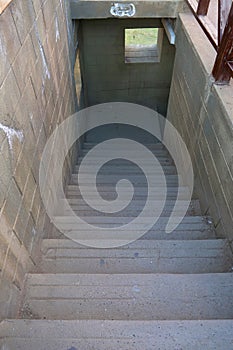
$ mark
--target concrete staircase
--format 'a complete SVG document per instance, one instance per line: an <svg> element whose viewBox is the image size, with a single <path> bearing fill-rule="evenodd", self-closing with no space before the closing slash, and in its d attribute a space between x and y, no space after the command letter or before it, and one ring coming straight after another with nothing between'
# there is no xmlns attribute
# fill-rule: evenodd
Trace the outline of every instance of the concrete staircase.
<svg viewBox="0 0 233 350"><path fill-rule="evenodd" d="M168 188L167 201L162 216L154 227L140 239L123 247L108 249L95 249L82 246L68 239L54 230L54 239L44 239L42 245L42 260L36 271L27 276L20 314L21 319L3 321L0 326L0 349L9 350L129 350L175 350L204 350L233 350L233 291L232 256L228 241L216 237L210 218L201 215L198 200L193 200L183 221L172 234L165 234L164 229L176 197L177 189L177 177L176 170L167 152L161 144L147 145L161 162L166 175ZM121 161L106 166L99 178L99 188L105 199L113 199L115 194L113 185L119 177L127 175L136 186L134 202L123 214L102 216L88 207L82 200L77 181L78 162L67 190L67 196L72 207L76 211L90 223L110 227L129 222L142 208L146 195L146 185L142 176L134 166ZM57 214L61 220L67 211L62 202ZM84 156L93 144L85 143L83 151ZM86 191L90 197L88 178L87 173ZM183 193L188 190L184 186Z"/></svg>

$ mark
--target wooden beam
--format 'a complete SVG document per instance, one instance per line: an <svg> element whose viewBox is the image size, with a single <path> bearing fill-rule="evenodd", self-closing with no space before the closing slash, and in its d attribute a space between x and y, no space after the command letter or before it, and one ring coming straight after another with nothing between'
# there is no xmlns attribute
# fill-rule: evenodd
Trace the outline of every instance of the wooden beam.
<svg viewBox="0 0 233 350"><path fill-rule="evenodd" d="M187 0L189 6L200 25L203 30L207 36L211 43L217 51L218 43L218 31L213 24L209 19L207 16L203 16L199 15L198 17L197 12L198 4L196 0Z"/></svg>
<svg viewBox="0 0 233 350"><path fill-rule="evenodd" d="M218 0L218 36L218 40L219 44L220 44L227 21L231 6L232 2L232 0Z"/></svg>
<svg viewBox="0 0 233 350"><path fill-rule="evenodd" d="M211 0L199 0L197 10L197 15L206 16L208 12L210 1Z"/></svg>
<svg viewBox="0 0 233 350"><path fill-rule="evenodd" d="M217 55L217 56L213 70L213 75L217 84L228 84L230 80L233 75L233 3L232 3L228 18L219 48Z"/></svg>

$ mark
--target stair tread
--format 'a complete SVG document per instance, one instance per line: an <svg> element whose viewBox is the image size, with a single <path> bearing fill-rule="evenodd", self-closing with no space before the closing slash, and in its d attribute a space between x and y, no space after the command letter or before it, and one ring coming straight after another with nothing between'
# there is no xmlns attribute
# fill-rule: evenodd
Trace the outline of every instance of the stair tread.
<svg viewBox="0 0 233 350"><path fill-rule="evenodd" d="M154 284L154 290L166 290L165 285L174 284L187 287L187 290L180 288L173 291L179 293L179 292L186 293L189 289L190 294L194 294L191 287L195 287L197 288L204 287L204 290L209 291L213 296L218 294L219 290L218 288L211 289L213 284L219 283L218 287L226 285L227 289L227 293L232 294L231 288L233 283L233 273L197 274L135 274L102 274L98 275L92 274L86 274L72 273L74 274L59 273L55 274L51 273L29 273L27 276L27 285L35 285L33 286L46 285L48 288L53 285L66 286L73 286L77 289L80 285L89 286L97 285L102 286L108 286L114 289L115 286L123 286L140 285L145 287ZM166 291L169 293L172 291L168 290Z"/></svg>
<svg viewBox="0 0 233 350"><path fill-rule="evenodd" d="M109 176L113 177L114 176L119 178L125 176L131 178L138 176L146 177L144 173L140 173L137 169L131 168L130 167L126 168L122 166L115 167L106 166L98 172L98 176ZM167 175L170 175L177 176L176 168L173 166L163 166L163 171L167 177ZM155 176L161 174L161 168L147 168L147 175ZM82 170L82 174L89 175L89 176L95 174L94 170L93 172L93 168L90 164L90 166L85 167L85 170ZM73 172L71 176L77 176L79 172L80 167L78 165Z"/></svg>
<svg viewBox="0 0 233 350"><path fill-rule="evenodd" d="M60 216L62 215L67 216L70 206L74 212L78 212L82 216L105 216L102 212L95 211L87 204L83 198L75 198L71 199L66 199L68 200L61 199L58 204L56 211L56 215ZM146 198L141 197L132 200L128 206L124 209L115 214L115 216L132 216L136 217L142 210L146 202ZM186 205L187 201L181 199L178 203L174 200L166 200L163 209L161 216L170 216L175 204L178 206L176 210L176 214L183 213L183 206ZM186 215L201 215L200 205L198 200L192 200L190 203L186 213ZM153 205L148 211L153 216L156 209L161 209L161 200L153 200ZM98 208L99 201L95 198L88 197L88 199L91 199L92 203ZM113 200L108 195L108 199L105 196L104 200ZM123 204L123 200L118 198L118 202Z"/></svg>
<svg viewBox="0 0 233 350"><path fill-rule="evenodd" d="M88 165L95 165L103 163L103 166L106 162L106 156L104 155L100 156L96 156L91 159L88 161ZM157 162L158 160L161 166L172 165L174 164L174 162L170 157L160 156L156 156ZM125 159L118 158L113 160L115 165L125 165L126 163ZM82 156L79 156L78 161L76 164L76 165L80 165L84 159L86 157ZM148 158L148 160L144 161L144 166L148 167L151 166L151 162Z"/></svg>
<svg viewBox="0 0 233 350"><path fill-rule="evenodd" d="M143 171L141 169L134 164L129 163L124 165L120 165L108 163L105 163L101 172L106 173L104 172L108 170L109 171L126 172L138 173ZM159 166L153 166L151 165L147 167L147 169L148 171L153 173L161 169L161 167ZM164 165L163 167L163 171L168 170L174 170L176 173L176 169L175 165ZM94 166L86 164L88 165L85 165L85 169L90 171L93 172L93 167ZM80 167L79 165L75 165L73 174L74 174L78 171Z"/></svg>
<svg viewBox="0 0 233 350"><path fill-rule="evenodd" d="M150 350L158 349L163 350L185 349L196 350L203 350L204 346L210 350L231 350L233 342L233 320L225 320L163 321L124 321L82 320L78 321L56 320L51 321L45 320L5 320L0 325L0 334L2 349L4 343L6 348L21 350L39 350L44 349L49 350L66 349L79 350L77 349L88 350L113 350L117 349L128 350L139 350L143 349Z"/></svg>
<svg viewBox="0 0 233 350"><path fill-rule="evenodd" d="M211 237L215 237L213 226L207 217L206 218L199 216L185 216L177 227L173 232L169 234L165 233L165 228L169 218L164 216L159 218L159 219L156 223L143 237L151 239L153 236L159 237L164 235L164 239L177 239L176 235L181 235L182 236L188 234L187 238L193 234L199 236L203 234L203 236ZM103 221L103 217L99 216L86 216L85 219L89 224L100 226L104 228L116 227L126 223L134 219L130 216L122 217L115 217L105 216ZM72 231L77 232L73 225L77 221L66 216L56 216L56 219L60 226L61 224L64 230L68 229L71 234ZM91 229L87 229L86 225L80 223L78 229L81 235L85 235L86 231L90 235L95 234L95 228ZM148 221L148 217L140 219L140 224L137 224L133 229L142 228ZM134 235L134 231L128 230L129 235ZM179 220L179 217L176 218Z"/></svg>
<svg viewBox="0 0 233 350"><path fill-rule="evenodd" d="M216 273L214 274L107 274L32 274L28 276L27 287L27 295L25 300L26 310L30 310L34 317L57 319L110 319L151 320L204 319L233 319L233 301L232 297L233 281L233 273Z"/></svg>
<svg viewBox="0 0 233 350"><path fill-rule="evenodd" d="M100 191L104 191L115 190L116 183L112 184L108 183L109 184L101 184L97 187ZM147 185L146 185L141 184L137 186L137 191L142 190L140 191L145 191L146 188L147 190ZM167 189L170 192L177 192L178 191L177 186L172 186ZM80 187L77 185L68 184L67 189L77 189ZM187 191L189 191L188 187L182 186L179 189L179 191L187 193ZM168 187L162 187L162 186L159 188L154 188L155 193L164 189ZM90 187L86 186L88 185L83 185L84 189L88 191L88 188L90 192L91 191ZM122 184L122 187L124 187L124 184Z"/></svg>
<svg viewBox="0 0 233 350"><path fill-rule="evenodd" d="M156 142L158 143L143 143L144 146L149 148L158 149L166 149L164 145L160 142ZM82 146L82 150L83 149L90 147L95 147L95 146L100 143L91 142L87 142L85 141ZM118 147L122 147L124 150L125 146L124 144L119 144L119 142L114 142L114 139L112 139L112 141L111 145L108 146L110 147L114 147L114 143L117 144Z"/></svg>
<svg viewBox="0 0 233 350"><path fill-rule="evenodd" d="M181 230L176 229L173 233L165 233L165 231L161 229L153 230L153 229L149 231L139 239L158 240L196 240L211 239L215 238L215 239L219 239L220 237L216 238L214 230L208 229L195 229L195 226L193 229ZM53 231L52 238L57 239L67 238L55 228Z"/></svg>
<svg viewBox="0 0 233 350"><path fill-rule="evenodd" d="M43 260L37 270L47 272L65 272L69 273L73 272L84 273L157 273L194 273L221 272L230 271L232 263L230 247L226 240L213 240L174 241L154 240L138 240L128 245L113 249L93 249L82 246L70 240L44 240L42 244Z"/></svg>
<svg viewBox="0 0 233 350"><path fill-rule="evenodd" d="M178 190L176 186L170 183L166 187L160 186L161 187L155 186L153 189L153 194L151 194L152 198L161 198L161 194L167 193L167 199L176 199ZM97 185L99 193L116 194L116 181L114 184L108 183L103 184L99 183ZM66 190L66 194L69 199L70 196L74 197L81 194L79 186L76 184L68 184ZM146 196L148 189L147 185L140 183L134 186L135 197ZM180 199L186 199L189 193L189 189L183 186L179 188ZM86 184L82 183L82 188L87 196L92 196L93 191L90 187L90 184ZM125 192L126 196L129 192L126 188Z"/></svg>
<svg viewBox="0 0 233 350"><path fill-rule="evenodd" d="M164 248L167 249L182 248L187 249L191 249L194 251L190 254L196 255L200 254L200 250L212 249L229 248L228 241L225 239L219 239L197 240L191 240L193 241L185 240L180 240L176 241L168 240L150 240L150 241L142 239L131 243L125 246L117 248L105 249L89 248L81 245L69 239L43 239L42 246L42 252L45 253L45 250L53 248L56 249L65 249L70 248L80 250L90 250L94 252L108 252L120 250L127 251L135 249L149 250L152 249L160 249ZM195 251L194 247L198 247L198 251Z"/></svg>
<svg viewBox="0 0 233 350"><path fill-rule="evenodd" d="M209 228L212 226L212 222L210 218L209 217L201 216L185 216L180 224L181 225L197 225L201 227ZM105 218L106 222L112 222L112 220L117 223L121 222L121 220L123 220L122 223L124 223L126 219L125 217L112 217ZM169 220L165 217L160 217L158 221L162 224L165 225L168 221ZM92 216L88 218L88 220L92 218L94 223L100 223L102 220L102 218L94 217L94 219ZM133 216L129 216L128 219L132 219L134 218ZM62 221L64 217L64 216L60 216L61 219ZM142 218L142 223L144 222L144 218ZM59 216L55 216L58 217L60 217Z"/></svg>
<svg viewBox="0 0 233 350"><path fill-rule="evenodd" d="M158 184L164 184L164 180L167 184L178 184L178 177L177 175L169 174L166 175L166 179L165 181L164 176L153 174L153 178L150 179L150 183L155 186ZM108 174L110 175L98 175L96 180L97 184L102 184L100 185L109 184L113 186L116 186L116 182L123 177L118 175L112 174L114 175ZM70 184L77 182L82 185L82 184L86 184L93 183L93 176L90 174L85 174L85 178L79 179L79 182L78 180L78 176L77 174L73 174L71 178ZM147 180L145 176L143 175L134 175L130 177L127 176L132 184L143 184L145 183L147 188ZM128 184L122 184L122 187L128 187Z"/></svg>
<svg viewBox="0 0 233 350"><path fill-rule="evenodd" d="M98 143L100 144L93 144L92 149L90 145L84 145L81 150L83 152L88 152L91 150L94 152L98 152L108 153L109 155L109 150L111 150L111 152L119 152L119 150L120 150L124 152L127 146L127 152L134 152L135 154L135 145L124 144L124 142L120 144L119 142L117 143L109 144L107 148L104 144ZM166 148L164 146L163 148L159 147L154 147L151 145L142 145L145 146L140 149L139 148L137 153L141 153L145 154L145 152L144 148L146 148L152 152L163 152L168 154L168 152ZM93 150L97 145L98 149Z"/></svg>

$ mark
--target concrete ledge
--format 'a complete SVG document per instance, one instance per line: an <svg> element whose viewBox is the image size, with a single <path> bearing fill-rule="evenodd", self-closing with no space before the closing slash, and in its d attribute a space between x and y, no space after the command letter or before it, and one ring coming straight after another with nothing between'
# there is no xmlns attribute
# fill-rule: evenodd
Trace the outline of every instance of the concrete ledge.
<svg viewBox="0 0 233 350"><path fill-rule="evenodd" d="M164 17L175 18L177 17L179 12L183 12L187 10L187 6L184 0L180 0L176 1L172 0L145 0L141 1L129 1L125 3L133 3L136 8L136 14L131 18L160 18ZM95 0L71 0L71 19L91 19L116 18L110 14L110 9L114 2L107 0L103 0L99 1Z"/></svg>
<svg viewBox="0 0 233 350"><path fill-rule="evenodd" d="M233 132L233 98L232 100L233 92L233 80L231 80L229 85L224 86L214 85L213 86L213 92L216 96L216 98L218 98L220 104L223 110L226 120L231 131Z"/></svg>
<svg viewBox="0 0 233 350"><path fill-rule="evenodd" d="M207 77L211 75L216 56L216 52L209 40L195 18L191 13L184 13L179 15L180 25L179 29L183 32L186 38L190 44L190 52L194 52L199 64L197 69L203 69L207 75ZM176 44L178 50L179 48L182 52L183 40L179 40L180 32L177 33Z"/></svg>

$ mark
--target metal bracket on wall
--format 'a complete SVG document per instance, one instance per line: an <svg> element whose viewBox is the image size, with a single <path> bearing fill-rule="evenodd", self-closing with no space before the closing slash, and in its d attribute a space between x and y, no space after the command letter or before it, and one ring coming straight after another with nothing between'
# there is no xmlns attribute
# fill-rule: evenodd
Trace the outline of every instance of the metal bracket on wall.
<svg viewBox="0 0 233 350"><path fill-rule="evenodd" d="M136 9L134 4L132 3L126 4L128 3L113 3L110 10L111 15L115 16L116 17L133 17L136 13Z"/></svg>
<svg viewBox="0 0 233 350"><path fill-rule="evenodd" d="M168 38L168 39L170 43L170 44L175 45L175 41L176 37L171 21L172 20L166 19L162 19L162 23Z"/></svg>

